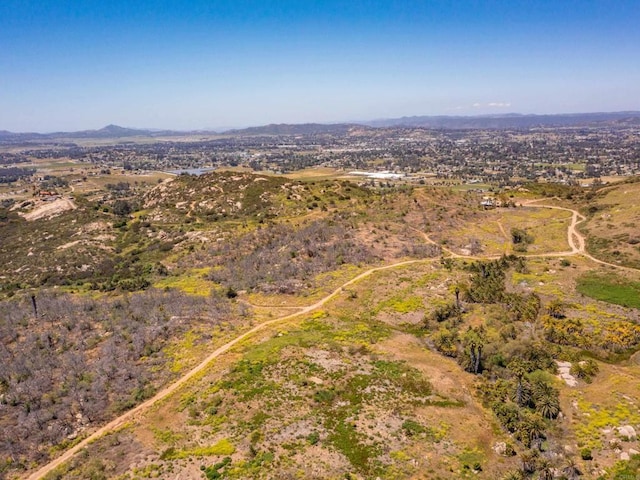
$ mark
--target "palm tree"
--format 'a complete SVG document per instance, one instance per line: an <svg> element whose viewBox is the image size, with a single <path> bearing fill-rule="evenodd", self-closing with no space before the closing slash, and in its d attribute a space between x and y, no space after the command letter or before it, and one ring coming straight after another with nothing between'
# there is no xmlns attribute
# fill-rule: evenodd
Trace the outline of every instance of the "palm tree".
<svg viewBox="0 0 640 480"><path fill-rule="evenodd" d="M553 480L554 476L554 470L551 463L548 459L543 458L539 460L537 465L538 475L538 480Z"/></svg>
<svg viewBox="0 0 640 480"><path fill-rule="evenodd" d="M544 418L554 419L560 413L560 407L558 397L558 391L551 385L542 381L538 381L533 386L533 397L536 410Z"/></svg>
<svg viewBox="0 0 640 480"><path fill-rule="evenodd" d="M582 474L577 465L576 461L572 458L566 458L565 466L562 471L564 475L569 480L577 480Z"/></svg>
<svg viewBox="0 0 640 480"><path fill-rule="evenodd" d="M544 437L545 429L545 424L543 419L537 414L526 411L521 414L520 422L517 427L516 435L523 444L528 447L536 447L539 451L541 444L541 442Z"/></svg>
<svg viewBox="0 0 640 480"><path fill-rule="evenodd" d="M516 389L513 394L513 401L520 406L526 405L531 400L531 393L529 389L528 383L524 381L524 375L528 372L526 362L519 358L514 358L508 365L507 367L516 378Z"/></svg>
<svg viewBox="0 0 640 480"><path fill-rule="evenodd" d="M520 455L521 465L522 472L526 474L530 474L535 472L536 468L536 462L538 455L538 451L529 450L524 452Z"/></svg>
<svg viewBox="0 0 640 480"><path fill-rule="evenodd" d="M557 398L550 396L546 395L536 399L535 403L536 407L536 411L545 418L552 419L557 417L560 412L560 406Z"/></svg>
<svg viewBox="0 0 640 480"><path fill-rule="evenodd" d="M519 471L515 470L507 472L504 476L503 476L501 480L523 480L523 474Z"/></svg>
<svg viewBox="0 0 640 480"><path fill-rule="evenodd" d="M469 356L469 363L466 370L476 374L480 373L482 366L482 352L485 341L485 334L484 329L482 326L478 328L469 327L463 338L463 343L466 348L466 352Z"/></svg>
<svg viewBox="0 0 640 480"><path fill-rule="evenodd" d="M560 319L565 317L565 306L561 301L556 299L550 302L547 306L547 314L554 318Z"/></svg>

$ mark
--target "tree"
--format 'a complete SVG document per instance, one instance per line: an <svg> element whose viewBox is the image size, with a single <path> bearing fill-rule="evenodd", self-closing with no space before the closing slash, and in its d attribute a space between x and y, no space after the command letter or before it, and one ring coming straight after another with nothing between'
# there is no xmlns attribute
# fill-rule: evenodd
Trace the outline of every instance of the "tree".
<svg viewBox="0 0 640 480"><path fill-rule="evenodd" d="M431 315L431 319L439 323L443 322L447 320L458 313L457 307L453 304L447 304L436 308Z"/></svg>
<svg viewBox="0 0 640 480"><path fill-rule="evenodd" d="M510 471L505 474L502 478L501 480L523 480L523 475L521 471L513 470L515 471Z"/></svg>
<svg viewBox="0 0 640 480"><path fill-rule="evenodd" d="M132 206L128 201L119 199L114 202L113 211L115 215L122 216L126 216L130 215L133 210Z"/></svg>
<svg viewBox="0 0 640 480"><path fill-rule="evenodd" d="M535 472L536 468L537 460L538 456L538 452L533 450L529 450L524 452L520 455L521 465L521 469L523 473L527 474L531 474Z"/></svg>
<svg viewBox="0 0 640 480"><path fill-rule="evenodd" d="M525 406L531 399L531 392L528 383L524 379L525 374L528 372L528 366L526 362L520 358L516 357L507 365L508 370L513 374L516 379L516 388L513 393L512 400L519 406Z"/></svg>
<svg viewBox="0 0 640 480"><path fill-rule="evenodd" d="M537 467L538 473L538 480L553 480L554 476L554 470L551 463L548 459L543 458L538 461Z"/></svg>
<svg viewBox="0 0 640 480"><path fill-rule="evenodd" d="M569 480L575 480L579 478L582 474L578 467L576 461L570 457L566 459L564 468L562 470L563 475Z"/></svg>
<svg viewBox="0 0 640 480"><path fill-rule="evenodd" d="M520 423L515 433L515 436L520 439L525 446L530 447L535 447L539 449L541 444L541 440L544 438L545 428L546 427L543 419L537 414L526 410L521 413Z"/></svg>
<svg viewBox="0 0 640 480"><path fill-rule="evenodd" d="M558 391L552 386L544 382L540 381L535 383L534 383L532 391L536 411L544 418L552 419L557 417L560 411L560 407L558 397Z"/></svg>
<svg viewBox="0 0 640 480"><path fill-rule="evenodd" d="M492 404L492 409L503 426L505 428L510 432L515 432L520 422L519 408L513 403L499 400Z"/></svg>
<svg viewBox="0 0 640 480"><path fill-rule="evenodd" d="M479 328L470 327L464 335L463 342L468 361L467 370L475 374L481 373L482 367L482 353L485 342L485 334L483 326L477 327Z"/></svg>
<svg viewBox="0 0 640 480"><path fill-rule="evenodd" d="M527 250L527 245L533 243L533 237L524 230L519 228L511 228L511 238L513 246L515 251L524 252Z"/></svg>
<svg viewBox="0 0 640 480"><path fill-rule="evenodd" d="M449 330L445 328L441 328L433 337L433 341L435 346L438 351L444 355L452 357L457 357L457 349L456 345L457 337L457 332Z"/></svg>
<svg viewBox="0 0 640 480"><path fill-rule="evenodd" d="M598 373L599 369L598 364L592 359L588 359L586 360L573 363L571 367L570 373L575 376L582 379L588 383L590 383L593 377Z"/></svg>
<svg viewBox="0 0 640 480"><path fill-rule="evenodd" d="M469 250L471 255L476 255L482 252L482 245L479 239L478 239L474 237L469 240Z"/></svg>

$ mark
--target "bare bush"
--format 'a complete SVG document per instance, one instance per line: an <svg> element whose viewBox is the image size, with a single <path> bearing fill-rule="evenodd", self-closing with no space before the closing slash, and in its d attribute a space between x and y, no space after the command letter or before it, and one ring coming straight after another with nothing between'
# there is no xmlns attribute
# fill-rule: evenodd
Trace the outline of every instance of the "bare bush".
<svg viewBox="0 0 640 480"><path fill-rule="evenodd" d="M89 425L104 421L153 394L158 387L170 378L170 370L162 368L167 361L162 349L170 341L194 326L196 322L218 323L229 318L228 300L221 297L192 297L173 291L153 290L100 301L67 294L42 293L38 295L38 317L34 318L30 296L0 302L0 453L9 461L0 465L0 479L4 469L46 460L50 446L72 438Z"/></svg>
<svg viewBox="0 0 640 480"><path fill-rule="evenodd" d="M295 293L312 284L315 276L320 273L338 269L343 263L358 264L374 261L375 257L369 247L356 240L353 230L349 226L324 220L313 222L298 229L283 225L272 225L247 235L238 240L225 242L211 249L205 257L214 265L209 278L213 281L241 290L253 289L265 292Z"/></svg>

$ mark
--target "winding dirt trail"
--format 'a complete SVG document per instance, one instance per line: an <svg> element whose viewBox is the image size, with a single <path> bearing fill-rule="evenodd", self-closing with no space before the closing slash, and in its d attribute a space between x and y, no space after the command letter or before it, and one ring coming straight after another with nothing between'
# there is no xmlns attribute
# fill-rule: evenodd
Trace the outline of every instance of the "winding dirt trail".
<svg viewBox="0 0 640 480"><path fill-rule="evenodd" d="M523 204L522 207L535 207L557 209L567 211L572 213L572 222L568 228L567 237L569 245L573 251L564 253L567 255L580 255L596 263L607 266L623 270L637 272L639 269L611 263L601 260L593 256L586 251L584 236L577 231L576 226L586 220L584 216L575 210L569 208L550 205L536 204L535 203L544 199L538 199ZM560 254L547 254L544 256L560 256Z"/></svg>
<svg viewBox="0 0 640 480"><path fill-rule="evenodd" d="M567 251L542 253L536 254L526 254L520 255L526 258L549 258L580 255L596 263L627 271L639 272L639 269L610 263L599 259L593 256L586 251L585 240L584 236L577 230L576 226L586 220L586 217L581 214L576 210L564 207L536 203L546 199L538 199L523 203L521 207L538 208L546 208L566 211L572 213L571 222L567 230L567 241L571 250ZM428 234L413 227L409 227L413 230L420 234L429 243L438 246L451 258L474 260L494 260L502 257L500 255L491 255L481 256L465 255L459 254L447 248L433 240Z"/></svg>
<svg viewBox="0 0 640 480"><path fill-rule="evenodd" d="M572 219L567 232L567 238L572 254L584 254L591 259L590 255L586 254L585 247L585 242L584 238L576 229L577 224L586 220L586 217L585 217L575 210L564 207L541 204L536 203L544 199L539 199L527 202L522 205L523 207L538 208L546 208L567 211L572 213Z"/></svg>
<svg viewBox="0 0 640 480"><path fill-rule="evenodd" d="M369 269L346 282L329 294L311 305L299 308L296 312L263 322L216 349L194 368L185 374L174 383L159 391L156 395L98 429L79 443L26 478L28 480L36 480L43 477L65 462L69 460L77 453L104 435L115 430L141 414L155 404L173 393L207 368L211 362L245 339L268 327L308 313L319 308L344 291L345 288L377 272L413 264L431 262L435 260L430 258L404 261ZM639 271L633 268L612 264L595 258L586 252L584 238L576 229L576 225L587 219L575 210L563 207L541 204L537 204L541 199L523 203L522 207L547 208L567 211L572 213L571 223L567 230L567 240L571 251L524 255L529 258L558 257L562 256L581 255L599 264L627 270ZM482 256L460 255L434 241L426 233L414 228L409 227L422 235L426 242L439 246L451 258L475 260L488 260L500 258L500 255L490 256Z"/></svg>
<svg viewBox="0 0 640 480"><path fill-rule="evenodd" d="M369 269L346 282L331 293L309 306L301 307L299 311L261 323L215 350L199 364L180 378L174 383L159 391L156 395L101 427L76 445L32 474L25 478L29 480L35 480L40 479L71 458L81 450L104 435L119 428L155 404L173 393L205 369L214 360L248 337L272 325L283 322L308 313L319 308L338 295L343 292L344 288L357 282L377 272L412 264L429 262L434 259L419 259L399 262L384 266Z"/></svg>

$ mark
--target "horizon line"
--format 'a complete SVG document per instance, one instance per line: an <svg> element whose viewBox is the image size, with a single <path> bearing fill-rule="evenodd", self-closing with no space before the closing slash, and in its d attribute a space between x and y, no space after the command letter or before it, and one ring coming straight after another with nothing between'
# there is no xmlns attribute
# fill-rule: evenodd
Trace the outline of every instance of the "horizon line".
<svg viewBox="0 0 640 480"><path fill-rule="evenodd" d="M586 115L640 115L640 110L617 110L615 111L596 111L549 113L522 113L516 112L473 114L422 114L406 115L395 117L382 117L366 120L322 121L265 123L231 127L208 127L188 129L159 128L155 127L131 127L110 123L100 128L76 130L28 131L15 131L0 129L0 133L17 134L34 134L43 135L66 134L89 132L98 132L113 127L129 130L135 130L156 133L168 132L177 133L215 133L220 134L237 130L275 126L323 125L327 126L338 125L352 125L369 126L373 123L406 119L425 118L501 118L514 116L523 117L552 117Z"/></svg>

